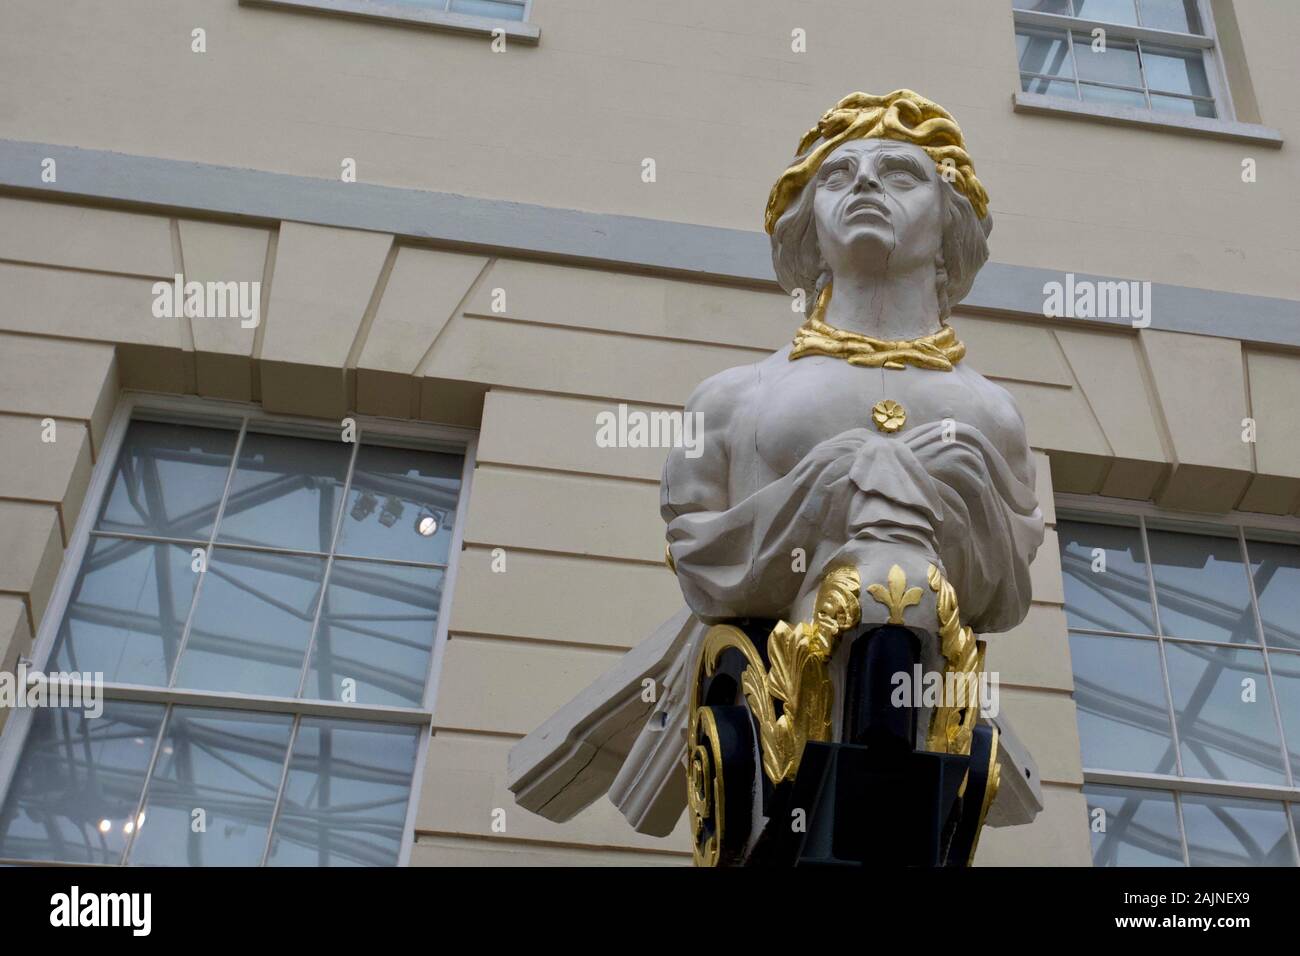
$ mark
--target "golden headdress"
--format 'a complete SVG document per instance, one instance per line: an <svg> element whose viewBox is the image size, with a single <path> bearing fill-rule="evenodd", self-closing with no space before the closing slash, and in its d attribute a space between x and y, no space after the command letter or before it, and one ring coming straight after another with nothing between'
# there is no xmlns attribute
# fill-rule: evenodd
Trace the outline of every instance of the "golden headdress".
<svg viewBox="0 0 1300 956"><path fill-rule="evenodd" d="M910 90L902 89L880 96L858 92L847 95L833 108L825 113L817 125L803 136L796 151L796 159L773 186L766 206L765 228L770 235L784 211L817 172L828 155L841 144L851 139L884 138L911 143L923 149L935 162L944 178L970 201L977 216L982 219L988 212L988 195L975 175L972 161L966 150L961 130L950 114L939 105ZM824 141L807 155L802 155L819 139Z"/></svg>

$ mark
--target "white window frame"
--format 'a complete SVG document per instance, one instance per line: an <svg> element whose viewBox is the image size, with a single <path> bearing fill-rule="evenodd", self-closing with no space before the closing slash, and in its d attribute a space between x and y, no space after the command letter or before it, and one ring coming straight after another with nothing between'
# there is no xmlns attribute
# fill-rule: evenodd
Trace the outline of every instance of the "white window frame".
<svg viewBox="0 0 1300 956"><path fill-rule="evenodd" d="M1013 35L1020 26L1065 30L1072 66L1072 76L1053 79L1075 84L1076 98L1022 91L1020 64L1016 63L1016 90L1012 96L1013 110L1019 113L1062 116L1195 135L1278 148L1284 140L1278 130L1258 124L1238 121L1218 41L1210 0L1195 0L1205 34L1198 35L1013 8ZM1140 65L1145 108L1083 100L1079 94L1079 82L1073 48L1075 30L1087 33L1098 27L1106 31L1107 40L1115 39L1137 41L1200 51L1217 116L1212 118L1150 108L1151 94L1145 79L1145 66Z"/></svg>
<svg viewBox="0 0 1300 956"><path fill-rule="evenodd" d="M1015 26L1042 27L1065 31L1070 52L1074 85L1078 94L1080 84L1073 46L1075 31L1091 34L1094 29L1104 29L1107 43L1114 39L1147 43L1200 52L1216 114L1216 120L1234 121L1235 115L1217 48L1217 35L1208 0L1195 0L1205 35L1176 32L1043 12L1014 9ZM1139 55L1139 69L1146 109L1156 116L1171 115L1166 111L1156 110L1151 107L1151 91L1146 80L1145 68ZM1130 89L1088 80L1090 85L1120 89ZM1072 102L1087 102L1078 95ZM1064 78L1042 77L1061 82ZM1023 75L1017 63L1018 77Z"/></svg>
<svg viewBox="0 0 1300 956"><path fill-rule="evenodd" d="M395 2L391 0L239 0L240 5L326 13L453 32L490 36L499 31L510 39L535 46L540 40L540 29L530 22L533 0L498 0L524 9L522 20L515 20L458 13L450 10L451 0L429 0L427 5Z"/></svg>
<svg viewBox="0 0 1300 956"><path fill-rule="evenodd" d="M1170 531L1195 533L1198 526L1207 529L1234 529L1244 555L1247 532L1264 532L1294 536L1294 545L1300 549L1300 518L1234 511L1221 515L1179 512L1160 508L1150 503L1088 495L1058 494L1054 496L1057 521L1103 524L1116 517L1136 519L1142 544L1153 618L1153 634L1143 634L1068 626L1069 632L1092 636L1137 639L1156 642L1168 713L1176 774L1163 774L1082 767L1084 784L1163 791L1172 794L1182 847L1184 865L1190 865L1181 798L1182 794L1200 794L1282 802L1295 865L1300 866L1300 844L1293 807L1300 808L1300 766L1292 766L1286 732L1273 680L1270 653L1300 657L1300 651L1270 647L1258 633L1281 750L1287 785L1182 777L1182 755L1164 651L1165 640L1236 649L1256 649L1255 645L1213 641L1166 638L1161 625L1147 534L1147 521L1170 525ZM1250 604L1258 632L1260 618L1253 577L1248 574Z"/></svg>
<svg viewBox="0 0 1300 956"><path fill-rule="evenodd" d="M351 462L367 433L385 438L386 444L416 449L433 443L463 455L463 467L436 628L421 706L415 707L390 706L115 683L105 682L105 699L139 701L166 705L212 707L243 711L372 721L420 727L397 866L408 866L413 846L420 791L426 768L451 609L463 541L478 439L477 430L350 414L357 427ZM111 485L129 424L142 412L149 419L202 426L219 417L290 437L340 436L341 424L326 420L272 414L253 404L183 396L171 396L123 391L105 435L76 524L35 639L31 659L23 659L31 671L45 671L53 650L105 497ZM0 807L6 799L36 713L29 707L13 710L0 735ZM145 801L155 761L150 762L141 799ZM346 507L347 487L340 507Z"/></svg>

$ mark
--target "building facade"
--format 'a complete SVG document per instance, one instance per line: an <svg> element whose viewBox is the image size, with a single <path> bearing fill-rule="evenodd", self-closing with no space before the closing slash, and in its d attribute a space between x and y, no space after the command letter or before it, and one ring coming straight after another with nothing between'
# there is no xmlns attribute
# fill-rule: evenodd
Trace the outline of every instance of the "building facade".
<svg viewBox="0 0 1300 956"><path fill-rule="evenodd" d="M119 863L689 865L685 822L667 840L638 835L604 799L560 825L518 809L505 785L508 750L681 604L664 559L658 480L667 449L598 443L600 413L678 411L698 381L786 344L799 321L773 276L761 205L801 133L846 92L914 88L959 120L994 215L990 262L952 318L973 365L1015 396L1035 450L1047 538L1033 565L1033 608L1015 631L987 637L1004 709L1039 766L1044 807L1033 824L985 832L977 865L1296 864L1300 805L1300 392L1299 8L1260 0L898 0L853 2L509 0L9 0L0 37L0 435L0 671L103 672L103 721L36 706L0 710L0 860Z"/></svg>

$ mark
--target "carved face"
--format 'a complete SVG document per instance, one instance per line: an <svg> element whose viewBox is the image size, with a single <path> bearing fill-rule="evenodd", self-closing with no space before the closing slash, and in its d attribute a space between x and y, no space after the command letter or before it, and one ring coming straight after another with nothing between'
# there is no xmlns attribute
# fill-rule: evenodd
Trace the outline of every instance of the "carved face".
<svg viewBox="0 0 1300 956"><path fill-rule="evenodd" d="M824 259L833 272L897 273L933 264L941 248L944 210L943 186L933 161L919 146L886 139L870 139L845 142L827 157L817 174L814 213L817 237Z"/></svg>

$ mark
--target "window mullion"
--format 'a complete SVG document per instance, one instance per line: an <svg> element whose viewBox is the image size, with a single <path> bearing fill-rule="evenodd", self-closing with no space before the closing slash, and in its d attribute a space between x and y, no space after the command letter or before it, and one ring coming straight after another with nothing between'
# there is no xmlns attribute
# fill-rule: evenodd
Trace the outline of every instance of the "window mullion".
<svg viewBox="0 0 1300 956"><path fill-rule="evenodd" d="M168 730L173 711L173 704L167 704L145 775L141 794L133 815L130 820L132 827L122 853L119 865L126 866L129 860L129 856L141 827L140 821L147 801L150 786L164 739Z"/></svg>
<svg viewBox="0 0 1300 956"><path fill-rule="evenodd" d="M1270 656L1262 625L1262 615L1260 614L1248 550L1243 527L1238 525L1238 537L1244 569L1248 583L1248 592L1256 628L1256 632L1264 662L1267 683L1272 702L1276 726L1279 734L1287 782L1291 786L1295 786L1284 722L1281 717L1279 701L1272 673Z"/></svg>
<svg viewBox="0 0 1300 956"><path fill-rule="evenodd" d="M342 490L335 527L332 534L327 558L309 639L300 672L300 678L296 698L302 698L305 691L305 684L310 668L312 654L315 647L322 613L326 599L339 538L347 509L347 499L351 489L358 452L362 436L359 429L354 436L352 451Z"/></svg>
<svg viewBox="0 0 1300 956"><path fill-rule="evenodd" d="M1067 47L1069 58L1071 65L1072 77L1075 88L1077 100L1082 101L1081 90L1078 75L1077 62L1073 46L1073 30L1068 27L1065 30L1067 42Z"/></svg>
<svg viewBox="0 0 1300 956"><path fill-rule="evenodd" d="M1139 515L1139 526L1148 580L1149 596L1155 625L1163 683L1166 694L1167 713L1170 721L1171 737L1177 775L1183 777L1183 769L1181 759L1181 748L1175 710L1173 704L1171 684L1169 679L1164 638L1154 580L1154 573L1152 564L1145 517Z"/></svg>
<svg viewBox="0 0 1300 956"><path fill-rule="evenodd" d="M1173 31L1133 24L1116 23L1075 16L1067 17L1063 15L1017 9L1013 12L1015 26L1037 27L1041 29L1053 29L1076 30L1090 34L1095 29L1104 29L1108 43L1113 38L1130 41L1142 39L1162 45L1190 49L1209 49L1215 47L1216 39L1212 33L1196 34Z"/></svg>
<svg viewBox="0 0 1300 956"><path fill-rule="evenodd" d="M309 549L225 541L222 548L234 551L328 559L328 551L317 551ZM203 546L204 542L197 539L174 538L130 532L91 530L91 538L133 541L181 546L195 545ZM339 557L364 561L369 564L387 565L427 569L446 570L448 562L428 561L357 554L343 554Z"/></svg>
<svg viewBox="0 0 1300 956"><path fill-rule="evenodd" d="M1139 72L1144 100L1147 109L1151 111L1152 107L1149 85L1146 79L1145 72L1144 56L1141 39L1134 38L1134 43L1139 65ZM1141 7L1141 3L1134 3L1136 19L1139 26L1144 26Z"/></svg>
<svg viewBox="0 0 1300 956"><path fill-rule="evenodd" d="M191 631L194 617L201 594L202 587L208 573L208 563L212 560L215 540L228 502L249 422L249 418L246 414L241 421L240 431L233 450L231 463L213 524L204 553L204 565L197 581L189 610L167 686L172 689L179 674L182 656L187 646Z"/></svg>
<svg viewBox="0 0 1300 956"><path fill-rule="evenodd" d="M1284 802L1282 806L1286 821L1293 854L1294 865L1300 866L1300 840L1298 840L1295 825L1295 815L1292 810L1295 805Z"/></svg>
<svg viewBox="0 0 1300 956"><path fill-rule="evenodd" d="M1237 120L1236 111L1232 99L1225 60L1217 36L1217 28L1210 3L1206 0L1197 0L1197 8L1202 28L1206 35L1213 38L1213 46L1207 48L1202 51L1202 61L1210 88L1211 98L1214 104L1217 118L1232 121Z"/></svg>
<svg viewBox="0 0 1300 956"><path fill-rule="evenodd" d="M263 854L259 863L259 867L265 867L270 855L275 828L279 818L292 756L294 751L302 717L300 713L294 715L285 756L280 780L278 785L272 814L268 824L268 832Z"/></svg>
<svg viewBox="0 0 1300 956"><path fill-rule="evenodd" d="M1135 40L1134 43L1139 66L1139 72L1145 104L1148 110L1152 109L1152 104L1149 85L1145 73L1145 57L1143 44L1141 40Z"/></svg>
<svg viewBox="0 0 1300 956"><path fill-rule="evenodd" d="M1182 852L1184 865L1190 867L1190 857L1185 825L1182 805L1181 792L1174 790L1173 797L1179 831L1181 848Z"/></svg>

